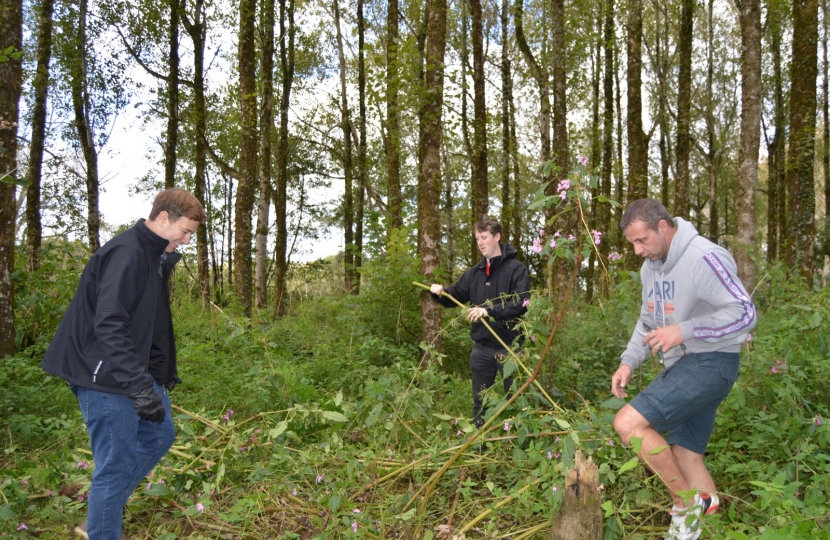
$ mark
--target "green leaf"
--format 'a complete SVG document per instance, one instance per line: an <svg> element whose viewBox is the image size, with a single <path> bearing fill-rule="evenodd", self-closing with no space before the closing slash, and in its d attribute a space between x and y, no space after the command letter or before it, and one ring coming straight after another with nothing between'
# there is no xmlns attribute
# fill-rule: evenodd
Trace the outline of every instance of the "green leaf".
<svg viewBox="0 0 830 540"><path fill-rule="evenodd" d="M348 418L340 412L334 411L323 411L322 416L330 421L337 422L348 422Z"/></svg>
<svg viewBox="0 0 830 540"><path fill-rule="evenodd" d="M8 503L3 506L0 510L0 520L5 521L9 521L15 519L16 515L12 508L12 504Z"/></svg>
<svg viewBox="0 0 830 540"><path fill-rule="evenodd" d="M416 510L414 507L407 511L407 512L400 514L396 516L396 519L403 521L407 521L411 519L415 516Z"/></svg>
<svg viewBox="0 0 830 540"><path fill-rule="evenodd" d="M433 413L432 416L437 418L441 420L448 421L452 419L453 417L449 415L436 413Z"/></svg>
<svg viewBox="0 0 830 540"><path fill-rule="evenodd" d="M612 501L609 500L602 503L601 507L605 512L604 517L607 518L614 514L614 509Z"/></svg>
<svg viewBox="0 0 830 540"><path fill-rule="evenodd" d="M620 467L618 474L622 474L637 467L640 462L638 458L634 457Z"/></svg>
<svg viewBox="0 0 830 540"><path fill-rule="evenodd" d="M571 425L566 421L558 418L554 418L559 426L563 429L567 430L571 429Z"/></svg>
<svg viewBox="0 0 830 540"><path fill-rule="evenodd" d="M271 429L268 433L268 437L272 439L279 437L283 433L285 432L288 426L288 422L284 420L279 422L275 428Z"/></svg>
<svg viewBox="0 0 830 540"><path fill-rule="evenodd" d="M601 404L600 407L614 410L618 410L626 404L625 400L616 397L612 397Z"/></svg>
<svg viewBox="0 0 830 540"><path fill-rule="evenodd" d="M170 492L167 487L163 484L157 483L153 483L149 488L143 491L143 494L149 496L160 497L169 496Z"/></svg>
<svg viewBox="0 0 830 540"><path fill-rule="evenodd" d="M343 393L340 389L335 397L334 402L335 406L340 406L343 400Z"/></svg>
<svg viewBox="0 0 830 540"><path fill-rule="evenodd" d="M341 502L341 498L337 495L332 495L329 499L329 508L334 512L335 512L339 509Z"/></svg>
<svg viewBox="0 0 830 540"><path fill-rule="evenodd" d="M656 455L662 452L668 448L668 446L660 446L662 447L655 448L649 451L649 455Z"/></svg>

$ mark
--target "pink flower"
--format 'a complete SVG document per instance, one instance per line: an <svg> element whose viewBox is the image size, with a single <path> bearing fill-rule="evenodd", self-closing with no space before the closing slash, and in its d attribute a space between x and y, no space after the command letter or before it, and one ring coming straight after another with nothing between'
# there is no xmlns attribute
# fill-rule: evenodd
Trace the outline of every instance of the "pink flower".
<svg viewBox="0 0 830 540"><path fill-rule="evenodd" d="M240 452L244 452L247 451L247 447L245 446L240 446L239 449Z"/></svg>
<svg viewBox="0 0 830 540"><path fill-rule="evenodd" d="M149 490L151 489L152 483L153 482L148 482L146 489Z"/></svg>
<svg viewBox="0 0 830 540"><path fill-rule="evenodd" d="M594 230L591 231L594 239L594 243L597 245L600 244L601 238L603 234L602 232Z"/></svg>
<svg viewBox="0 0 830 540"><path fill-rule="evenodd" d="M316 479L316 481L318 484L322 482L324 478L324 476L323 474L319 474Z"/></svg>
<svg viewBox="0 0 830 540"><path fill-rule="evenodd" d="M554 458L559 459L561 455L558 451L557 453L554 453L553 456Z"/></svg>
<svg viewBox="0 0 830 540"><path fill-rule="evenodd" d="M571 234L568 235L568 240L573 241L575 237Z"/></svg>
<svg viewBox="0 0 830 540"><path fill-rule="evenodd" d="M588 161L589 161L587 156L580 156L578 159L578 160L581 164L583 167L587 166Z"/></svg>
<svg viewBox="0 0 830 540"><path fill-rule="evenodd" d="M541 245L541 240L537 238L533 242L531 249L534 253L541 253L542 249L543 249Z"/></svg>
<svg viewBox="0 0 830 540"><path fill-rule="evenodd" d="M779 370L777 366L772 366L771 370L771 373L775 374L779 373Z"/></svg>
<svg viewBox="0 0 830 540"><path fill-rule="evenodd" d="M539 234L540 237L544 237L545 235L545 231L544 229L540 229Z"/></svg>
<svg viewBox="0 0 830 540"><path fill-rule="evenodd" d="M197 503L196 505L196 509L201 513L203 513L205 509L205 506L201 503Z"/></svg>
<svg viewBox="0 0 830 540"><path fill-rule="evenodd" d="M20 523L17 528L18 531L28 530L29 528L24 523Z"/></svg>
<svg viewBox="0 0 830 540"><path fill-rule="evenodd" d="M354 510L353 508L353 513L360 513L360 510L356 508Z"/></svg>
<svg viewBox="0 0 830 540"><path fill-rule="evenodd" d="M559 443L561 439L559 438L561 437L556 436L558 437L556 437L554 442L557 443Z"/></svg>
<svg viewBox="0 0 830 540"><path fill-rule="evenodd" d="M504 430L505 432L509 432L510 428L509 422L504 422Z"/></svg>
<svg viewBox="0 0 830 540"><path fill-rule="evenodd" d="M19 482L20 486L27 486L29 483L30 482L26 479L23 479Z"/></svg>
<svg viewBox="0 0 830 540"><path fill-rule="evenodd" d="M548 451L547 454L547 459L550 460L553 458L553 453L552 451Z"/></svg>
<svg viewBox="0 0 830 540"><path fill-rule="evenodd" d="M817 416L815 419L815 422L816 426L821 426L822 424L821 417Z"/></svg>
<svg viewBox="0 0 830 540"><path fill-rule="evenodd" d="M557 230L554 234L554 238L558 238L562 236L561 235L560 231Z"/></svg>
<svg viewBox="0 0 830 540"><path fill-rule="evenodd" d="M609 253L608 258L609 261L617 261L621 259L622 257L619 253L615 252L611 252L613 253Z"/></svg>
<svg viewBox="0 0 830 540"><path fill-rule="evenodd" d="M456 434L456 436L462 436L463 432L460 430L458 430Z"/></svg>
<svg viewBox="0 0 830 540"><path fill-rule="evenodd" d="M522 307L528 307L530 304L530 300L526 298L527 299L524 299L522 303ZM457 424L457 418L455 423Z"/></svg>
<svg viewBox="0 0 830 540"><path fill-rule="evenodd" d="M551 249L555 248L556 246L556 241L555 239L551 239L550 244L549 244Z"/></svg>
<svg viewBox="0 0 830 540"><path fill-rule="evenodd" d="M752 334L750 333L748 334L747 335L746 341L748 342L751 342L752 340Z"/></svg>
<svg viewBox="0 0 830 540"><path fill-rule="evenodd" d="M295 487L292 491L292 495L296 497L297 495L297 491Z"/></svg>
<svg viewBox="0 0 830 540"><path fill-rule="evenodd" d="M557 192L567 191L566 190L570 188L570 183L569 179L563 179L558 183Z"/></svg>
<svg viewBox="0 0 830 540"><path fill-rule="evenodd" d="M358 525L357 522L353 522L351 526L354 533L357 533L358 529Z"/></svg>
<svg viewBox="0 0 830 540"><path fill-rule="evenodd" d="M87 469L89 468L89 464L88 461L85 460L77 462L76 467L76 468Z"/></svg>
<svg viewBox="0 0 830 540"><path fill-rule="evenodd" d="M225 422L229 422L231 417L232 416L236 413L232 409L228 409L228 410L224 416L222 418Z"/></svg>
<svg viewBox="0 0 830 540"><path fill-rule="evenodd" d="M558 490L556 486L553 486L552 489L553 492L556 492Z"/></svg>
<svg viewBox="0 0 830 540"><path fill-rule="evenodd" d="M535 342L536 341L536 337L535 335L531 335L530 337L531 341Z"/></svg>
<svg viewBox="0 0 830 540"><path fill-rule="evenodd" d="M567 191L562 191L558 193L561 200L565 200L567 196Z"/></svg>

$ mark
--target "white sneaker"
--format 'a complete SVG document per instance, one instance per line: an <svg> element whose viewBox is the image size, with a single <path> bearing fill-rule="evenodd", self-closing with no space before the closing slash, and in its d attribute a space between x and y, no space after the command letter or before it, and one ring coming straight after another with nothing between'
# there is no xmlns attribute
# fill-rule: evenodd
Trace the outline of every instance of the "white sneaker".
<svg viewBox="0 0 830 540"><path fill-rule="evenodd" d="M700 515L710 515L716 513L719 507L719 499L717 495L713 494L696 494L688 508L678 508L675 504L670 512L672 520L665 540L698 540L702 532L699 519Z"/></svg>

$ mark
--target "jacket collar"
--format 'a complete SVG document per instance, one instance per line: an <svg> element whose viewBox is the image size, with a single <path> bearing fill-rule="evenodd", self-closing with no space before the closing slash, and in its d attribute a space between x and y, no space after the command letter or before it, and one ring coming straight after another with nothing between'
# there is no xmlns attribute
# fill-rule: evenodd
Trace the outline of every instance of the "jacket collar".
<svg viewBox="0 0 830 540"><path fill-rule="evenodd" d="M143 217L136 222L135 228L138 232L140 237L150 253L156 258L160 258L161 254L164 253L169 245L169 241L152 231L146 224Z"/></svg>

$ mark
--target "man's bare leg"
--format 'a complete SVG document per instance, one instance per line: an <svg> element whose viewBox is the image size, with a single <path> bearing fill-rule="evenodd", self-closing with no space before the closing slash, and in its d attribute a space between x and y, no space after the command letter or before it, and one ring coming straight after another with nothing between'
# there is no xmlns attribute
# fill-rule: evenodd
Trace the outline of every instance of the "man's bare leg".
<svg viewBox="0 0 830 540"><path fill-rule="evenodd" d="M703 456L692 451L677 445L672 445L672 452L676 462L691 487L703 493L717 493L715 484L704 463Z"/></svg>
<svg viewBox="0 0 830 540"><path fill-rule="evenodd" d="M649 423L641 414L627 403L617 414L614 421L615 429L625 444L630 446L632 437L642 438L642 444L640 449L639 458L656 473L668 489L673 500L679 507L687 507L690 501L677 494L693 489L691 485L675 457L673 450L666 441ZM697 472L696 468L692 465L691 472Z"/></svg>

